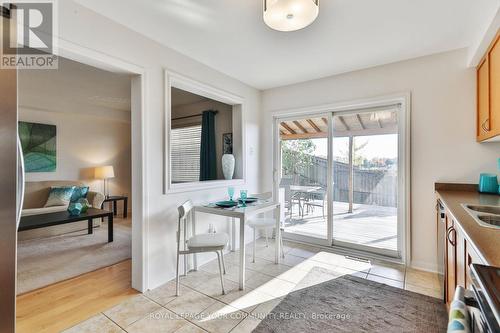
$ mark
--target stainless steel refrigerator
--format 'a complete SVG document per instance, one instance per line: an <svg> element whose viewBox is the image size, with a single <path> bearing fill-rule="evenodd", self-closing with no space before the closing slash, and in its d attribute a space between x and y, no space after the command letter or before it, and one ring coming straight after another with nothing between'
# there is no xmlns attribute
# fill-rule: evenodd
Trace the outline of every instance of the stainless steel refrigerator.
<svg viewBox="0 0 500 333"><path fill-rule="evenodd" d="M16 269L17 231L22 203L24 183L24 177L22 155L19 150L17 127L18 118L17 111L17 70L0 68L0 333L15 333L16 280ZM0 5L2 24L8 23L10 11ZM6 30L2 28L2 43L7 37L3 35ZM10 37L16 36L11 28Z"/></svg>

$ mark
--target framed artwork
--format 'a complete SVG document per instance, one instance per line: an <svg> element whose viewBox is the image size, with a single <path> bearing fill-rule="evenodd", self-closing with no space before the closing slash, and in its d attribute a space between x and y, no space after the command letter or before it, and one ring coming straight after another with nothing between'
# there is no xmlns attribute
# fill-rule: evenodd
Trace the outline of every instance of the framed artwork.
<svg viewBox="0 0 500 333"><path fill-rule="evenodd" d="M233 144L232 133L224 133L223 135L222 133L223 145L223 154L232 154L233 152Z"/></svg>
<svg viewBox="0 0 500 333"><path fill-rule="evenodd" d="M56 168L56 126L52 125L26 122L19 122L18 126L18 130L24 157L25 171L28 172L55 172Z"/></svg>

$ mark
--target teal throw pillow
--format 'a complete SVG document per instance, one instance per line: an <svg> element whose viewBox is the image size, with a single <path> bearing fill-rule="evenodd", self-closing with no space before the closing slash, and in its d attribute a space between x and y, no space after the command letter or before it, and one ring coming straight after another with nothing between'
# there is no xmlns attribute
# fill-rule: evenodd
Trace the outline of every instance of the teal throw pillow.
<svg viewBox="0 0 500 333"><path fill-rule="evenodd" d="M86 198L89 191L89 187L87 186L81 186L83 187L76 186L72 194L70 202L72 203L77 201L82 198Z"/></svg>
<svg viewBox="0 0 500 333"><path fill-rule="evenodd" d="M61 187L51 187L47 201L44 207L59 206L68 206L70 202L71 197L73 193L75 186L65 186Z"/></svg>

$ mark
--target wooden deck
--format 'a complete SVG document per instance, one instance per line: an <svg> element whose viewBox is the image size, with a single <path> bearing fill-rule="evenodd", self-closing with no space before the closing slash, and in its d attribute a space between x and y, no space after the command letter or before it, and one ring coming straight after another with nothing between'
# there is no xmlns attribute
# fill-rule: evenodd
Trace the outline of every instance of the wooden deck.
<svg viewBox="0 0 500 333"><path fill-rule="evenodd" d="M353 209L353 213L348 213L348 203L340 202L334 202L333 207L334 214L333 217L334 239L347 242L379 248L393 250L397 250L397 209L394 207L386 207L370 205L354 204ZM287 218L284 231L308 236L327 239L327 226L326 215L323 219L321 207L315 207L313 211L305 212L302 219L298 214L298 209L295 205L292 218ZM325 208L325 214L327 214L326 207Z"/></svg>

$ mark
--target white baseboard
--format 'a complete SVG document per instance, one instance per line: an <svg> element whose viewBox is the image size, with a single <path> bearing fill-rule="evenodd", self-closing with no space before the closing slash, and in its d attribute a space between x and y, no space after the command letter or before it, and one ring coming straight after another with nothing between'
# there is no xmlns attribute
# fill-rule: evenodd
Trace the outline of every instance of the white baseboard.
<svg viewBox="0 0 500 333"><path fill-rule="evenodd" d="M410 266L412 268L429 272L435 273L439 273L438 265L434 263L430 263L421 261L418 261L412 260Z"/></svg>

